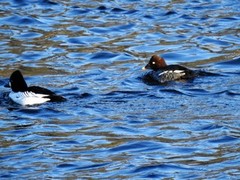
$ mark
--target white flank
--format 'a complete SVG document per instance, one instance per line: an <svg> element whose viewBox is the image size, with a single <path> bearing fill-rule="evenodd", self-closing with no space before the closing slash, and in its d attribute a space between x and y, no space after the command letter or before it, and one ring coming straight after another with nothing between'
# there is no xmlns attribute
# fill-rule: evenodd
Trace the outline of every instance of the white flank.
<svg viewBox="0 0 240 180"><path fill-rule="evenodd" d="M184 70L167 70L169 71L164 71L158 74L160 75L157 76L161 76L166 74L167 75L171 75L171 74L175 76L181 77L181 76L185 75L185 74Z"/></svg>
<svg viewBox="0 0 240 180"><path fill-rule="evenodd" d="M181 77L185 75L185 74L184 70L166 70L168 71L164 71L158 74L158 77L161 83L163 83L169 81L177 80L183 78Z"/></svg>
<svg viewBox="0 0 240 180"><path fill-rule="evenodd" d="M169 73L169 71L164 71L160 73L159 72L158 76L161 76L165 74Z"/></svg>
<svg viewBox="0 0 240 180"><path fill-rule="evenodd" d="M185 75L185 74L184 70L175 70L172 72L180 75Z"/></svg>
<svg viewBox="0 0 240 180"><path fill-rule="evenodd" d="M15 102L22 105L28 105L41 104L50 100L49 98L43 98L49 96L45 94L36 94L32 92L20 92L14 93L16 92L11 92L9 95L10 98Z"/></svg>

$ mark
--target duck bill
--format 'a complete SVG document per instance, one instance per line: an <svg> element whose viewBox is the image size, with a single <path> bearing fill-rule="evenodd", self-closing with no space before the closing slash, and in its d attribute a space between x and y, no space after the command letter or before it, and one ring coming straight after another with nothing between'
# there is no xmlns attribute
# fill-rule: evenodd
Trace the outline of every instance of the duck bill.
<svg viewBox="0 0 240 180"><path fill-rule="evenodd" d="M151 68L150 67L148 63L146 66L142 67L142 70L146 70Z"/></svg>
<svg viewBox="0 0 240 180"><path fill-rule="evenodd" d="M5 83L4 87L9 88L11 88L10 82L6 84Z"/></svg>

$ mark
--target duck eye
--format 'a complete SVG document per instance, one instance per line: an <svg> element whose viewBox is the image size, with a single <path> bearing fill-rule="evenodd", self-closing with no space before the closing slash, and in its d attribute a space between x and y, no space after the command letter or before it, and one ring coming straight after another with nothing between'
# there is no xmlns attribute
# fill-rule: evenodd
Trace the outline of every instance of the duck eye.
<svg viewBox="0 0 240 180"><path fill-rule="evenodd" d="M155 64L155 61L153 61L152 64Z"/></svg>

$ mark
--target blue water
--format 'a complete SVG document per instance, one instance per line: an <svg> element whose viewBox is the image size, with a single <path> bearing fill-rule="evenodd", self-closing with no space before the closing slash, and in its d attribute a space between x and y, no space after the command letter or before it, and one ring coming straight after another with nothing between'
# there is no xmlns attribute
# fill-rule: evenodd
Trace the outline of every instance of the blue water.
<svg viewBox="0 0 240 180"><path fill-rule="evenodd" d="M0 179L140 179L240 179L240 173L240 125L239 121L240 79L240 5L238 0L219 0L155 1L122 0L108 1L87 1L12 0L0 2L0 112ZM154 53L163 56L169 64L181 64L196 69L203 69L217 75L200 77L190 81L171 82L165 85L151 85L143 82L141 78L144 73L141 69ZM61 103L48 103L38 106L23 107L12 102L8 97L10 90L4 87L12 73L15 69L20 69L29 85L36 85L48 88L65 97L68 101Z"/></svg>

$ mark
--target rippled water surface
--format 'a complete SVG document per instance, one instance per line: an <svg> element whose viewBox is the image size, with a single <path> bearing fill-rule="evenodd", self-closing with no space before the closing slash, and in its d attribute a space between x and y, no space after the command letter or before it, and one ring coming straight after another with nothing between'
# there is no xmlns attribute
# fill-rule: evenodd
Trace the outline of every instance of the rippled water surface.
<svg viewBox="0 0 240 180"><path fill-rule="evenodd" d="M0 179L17 179L21 178L36 179L58 178L80 179L137 179L141 178L172 179L240 179L240 113L239 109L240 95L240 7L239 0L177 0L173 1L167 0L160 1L120 0L109 1L94 0L84 1L70 0L66 1L52 0L12 0L8 1L0 1L0 87L1 91L0 110ZM203 69L217 75L200 77L192 81L181 81L160 85L151 85L143 82L141 78L144 73L141 69L153 54L161 55L166 59L168 64L183 64L191 68ZM24 75L28 84L46 87L68 99L64 103L48 103L38 106L23 107L10 101L8 97L9 89L4 87L11 73L19 68Z"/></svg>

